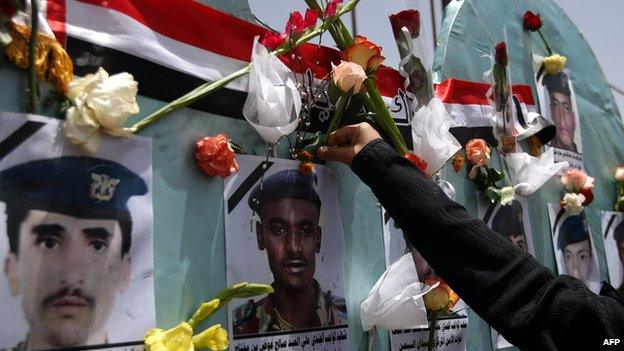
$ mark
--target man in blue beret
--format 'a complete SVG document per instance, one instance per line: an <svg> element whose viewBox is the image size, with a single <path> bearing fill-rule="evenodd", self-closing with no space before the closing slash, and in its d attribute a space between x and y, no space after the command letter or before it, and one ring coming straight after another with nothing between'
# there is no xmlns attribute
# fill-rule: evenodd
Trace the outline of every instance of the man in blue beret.
<svg viewBox="0 0 624 351"><path fill-rule="evenodd" d="M235 310L234 335L253 334L347 324L346 310L344 299L333 296L330 291L324 292L314 277L316 260L315 255L320 252L322 234L319 221L321 203L318 191L316 174L304 175L298 170L282 170L266 178L251 191L248 202L251 209L259 215L260 220L256 225L257 242L259 250L266 250L269 264L274 280L272 284L275 292L257 302L252 300Z"/></svg>
<svg viewBox="0 0 624 351"><path fill-rule="evenodd" d="M492 219L492 229L496 232L504 236L512 242L516 246L525 252L528 252L526 237L523 220L523 209L521 203L517 200L513 200L511 204L506 206L501 206Z"/></svg>
<svg viewBox="0 0 624 351"><path fill-rule="evenodd" d="M622 269L624 270L624 221L622 221L614 228L613 233L614 238L618 250L618 254L620 261L622 265ZM617 290L623 294L624 294L624 278ZM616 281L611 283L616 284Z"/></svg>
<svg viewBox="0 0 624 351"><path fill-rule="evenodd" d="M549 96L551 116L556 129L556 135L552 142L552 146L576 152L578 152L577 146L574 142L574 138L576 125L576 120L574 108L572 105L571 92L567 75L563 71L556 74L546 74L541 82L549 92Z"/></svg>
<svg viewBox="0 0 624 351"><path fill-rule="evenodd" d="M560 226L558 235L557 246L562 252L564 261L565 273L573 276L581 280L587 285L591 269L592 252L590 235L587 226L584 214L567 217Z"/></svg>
<svg viewBox="0 0 624 351"><path fill-rule="evenodd" d="M132 218L127 205L129 198L147 193L147 186L141 177L118 163L93 157L64 156L27 162L0 171L0 200L6 204L6 231L10 247L4 262L4 270L12 295L21 296L23 311L30 328L25 340L13 348L19 350L66 348L107 343L106 323L114 304L115 295L124 291L129 281L131 260L129 253L132 235Z"/></svg>

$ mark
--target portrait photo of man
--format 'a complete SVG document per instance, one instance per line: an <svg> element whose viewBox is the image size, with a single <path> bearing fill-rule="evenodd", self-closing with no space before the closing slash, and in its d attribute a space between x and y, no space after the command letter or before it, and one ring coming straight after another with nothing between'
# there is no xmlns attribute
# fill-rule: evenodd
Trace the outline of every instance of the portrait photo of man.
<svg viewBox="0 0 624 351"><path fill-rule="evenodd" d="M108 343L106 324L117 295L128 287L132 263L129 253L132 243L133 218L126 205L130 197L146 195L147 187L143 178L116 162L92 157L64 156L54 158L29 161L0 171L0 201L5 203L7 237L9 249L4 258L4 273L12 295L21 298L23 314L30 328L22 341L11 350L30 350L64 348Z"/></svg>
<svg viewBox="0 0 624 351"><path fill-rule="evenodd" d="M558 232L557 247L563 254L564 272L577 278L585 282L589 281L589 276L592 263L592 252L591 239L584 216L579 215L567 217L561 224Z"/></svg>
<svg viewBox="0 0 624 351"><path fill-rule="evenodd" d="M565 213L558 203L549 203L548 206L551 225L553 247L559 274L566 274L579 279L593 292L598 293L601 286L599 275L598 260L588 224L585 212L575 215Z"/></svg>
<svg viewBox="0 0 624 351"><path fill-rule="evenodd" d="M575 104L573 102L569 79L567 74L563 71L555 74L545 74L541 82L548 92L548 96L550 116L556 128L556 133L551 145L558 148L568 150L576 153L580 152L579 147L576 142L576 130L578 122L578 118Z"/></svg>
<svg viewBox="0 0 624 351"><path fill-rule="evenodd" d="M498 210L493 217L491 225L492 230L504 236L516 246L523 251L529 253L527 237L525 231L525 225L523 217L523 208L521 202L515 198L510 205L500 206Z"/></svg>
<svg viewBox="0 0 624 351"><path fill-rule="evenodd" d="M342 232L328 226L322 227L320 217L327 216L329 203L322 200L322 190L319 186L319 170L304 175L298 167L293 169L281 169L263 177L248 193L246 204L253 214L253 243L249 242L256 254L262 253L262 264L269 267L273 293L261 298L252 299L232 310L232 331L234 336L271 333L334 326L347 325L347 314L343 291L340 282L327 282L318 277L319 262L322 258L325 264L330 254L343 255L341 247L322 247L326 244L337 239L336 234ZM334 270L343 270L340 264ZM328 241L323 241L326 235L330 236ZM255 280L251 277L244 277L248 280ZM330 267L322 267L326 272ZM241 167L246 163L243 159ZM338 242L342 245L342 237Z"/></svg>
<svg viewBox="0 0 624 351"><path fill-rule="evenodd" d="M609 280L610 284L624 295L624 214L617 212L604 211L602 218L603 241L609 276Z"/></svg>

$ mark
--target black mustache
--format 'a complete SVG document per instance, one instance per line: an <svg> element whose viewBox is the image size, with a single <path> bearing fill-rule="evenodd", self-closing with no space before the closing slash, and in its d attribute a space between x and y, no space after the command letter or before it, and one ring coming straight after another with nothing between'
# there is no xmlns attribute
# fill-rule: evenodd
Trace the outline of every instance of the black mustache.
<svg viewBox="0 0 624 351"><path fill-rule="evenodd" d="M56 300L65 296L71 296L83 298L88 303L90 307L94 307L95 300L93 297L83 294L81 289L72 289L70 292L70 288L64 288L47 296L42 300L42 305L47 307Z"/></svg>

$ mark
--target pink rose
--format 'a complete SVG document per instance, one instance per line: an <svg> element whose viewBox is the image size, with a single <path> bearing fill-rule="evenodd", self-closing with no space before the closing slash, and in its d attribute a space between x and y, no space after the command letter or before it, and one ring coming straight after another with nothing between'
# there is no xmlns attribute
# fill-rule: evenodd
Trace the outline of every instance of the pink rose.
<svg viewBox="0 0 624 351"><path fill-rule="evenodd" d="M212 137L202 137L197 139L195 153L196 163L199 168L210 177L217 176L224 178L237 171L239 167L235 159L235 154L226 135L222 133Z"/></svg>
<svg viewBox="0 0 624 351"><path fill-rule="evenodd" d="M338 66L333 66L333 83L340 88L343 92L347 92L353 89L353 93L358 93L361 89L363 83L367 77L365 71L359 64L342 60Z"/></svg>
<svg viewBox="0 0 624 351"><path fill-rule="evenodd" d="M578 193L582 190L589 190L593 188L594 184L594 178L588 176L584 171L576 169L571 169L561 176L561 180L563 184L565 190L569 192Z"/></svg>
<svg viewBox="0 0 624 351"><path fill-rule="evenodd" d="M487 144L483 139L472 139L465 145L466 154L468 158L475 166L480 167L487 165L489 165L490 157L490 149Z"/></svg>

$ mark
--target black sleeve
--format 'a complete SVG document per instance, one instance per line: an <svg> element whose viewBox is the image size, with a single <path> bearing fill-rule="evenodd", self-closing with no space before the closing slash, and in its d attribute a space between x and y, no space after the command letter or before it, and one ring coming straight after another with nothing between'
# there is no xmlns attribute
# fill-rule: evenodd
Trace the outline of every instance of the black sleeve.
<svg viewBox="0 0 624 351"><path fill-rule="evenodd" d="M381 140L375 140L360 151L353 161L352 170L368 185L414 246L435 270L464 300L470 307L512 343L523 349L541 349L563 350L600 349L605 338L624 338L624 303L614 291L607 296L594 295L581 281L569 276L557 276L550 270L539 263L531 256L518 249L508 240L494 232L481 221L470 216L463 206L449 199L435 183L423 176L420 171Z"/></svg>

